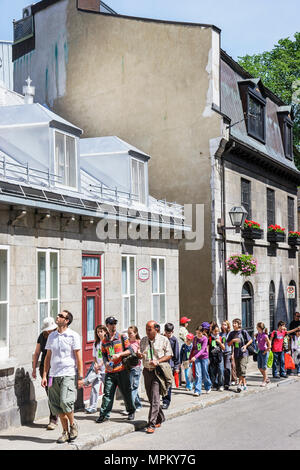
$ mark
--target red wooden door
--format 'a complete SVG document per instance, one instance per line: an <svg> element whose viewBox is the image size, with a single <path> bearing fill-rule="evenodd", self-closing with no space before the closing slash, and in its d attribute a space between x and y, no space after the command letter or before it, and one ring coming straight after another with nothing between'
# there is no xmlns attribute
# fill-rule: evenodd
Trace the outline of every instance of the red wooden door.
<svg viewBox="0 0 300 470"><path fill-rule="evenodd" d="M83 339L82 350L84 375L86 374L93 360L93 346L95 339L94 331L97 325L101 324L102 320L101 309L101 278L100 255L96 257L100 260L97 266L97 269L99 265L99 276L89 276L90 273L87 270L83 272L82 285L82 341ZM84 400L88 400L90 393L90 387L84 387ZM91 255L83 255L83 261L91 261ZM85 258L89 256L89 260Z"/></svg>

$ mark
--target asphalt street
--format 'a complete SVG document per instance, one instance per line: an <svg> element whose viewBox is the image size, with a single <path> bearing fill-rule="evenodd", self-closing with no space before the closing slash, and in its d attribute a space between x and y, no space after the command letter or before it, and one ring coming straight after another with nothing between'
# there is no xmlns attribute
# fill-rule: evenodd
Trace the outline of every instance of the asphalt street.
<svg viewBox="0 0 300 470"><path fill-rule="evenodd" d="M230 400L225 403L215 405L168 421L151 436L142 431L138 431L110 441L94 448L93 450L135 450L139 449L150 450L282 450L300 450L300 381L293 383L282 384L266 393L249 395L237 400Z"/></svg>

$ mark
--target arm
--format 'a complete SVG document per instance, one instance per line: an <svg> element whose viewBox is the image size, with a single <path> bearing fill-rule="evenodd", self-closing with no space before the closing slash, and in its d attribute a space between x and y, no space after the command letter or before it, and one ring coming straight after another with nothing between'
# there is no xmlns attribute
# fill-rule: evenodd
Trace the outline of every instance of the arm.
<svg viewBox="0 0 300 470"><path fill-rule="evenodd" d="M84 381L83 376L83 364L81 350L74 350L75 357L76 359L78 374L78 388L82 388L83 386Z"/></svg>
<svg viewBox="0 0 300 470"><path fill-rule="evenodd" d="M180 367L180 360L179 347L179 343L177 339L176 338L175 348L174 361L175 371L179 371Z"/></svg>
<svg viewBox="0 0 300 470"><path fill-rule="evenodd" d="M36 369L39 357L40 356L41 348L39 343L37 343L36 346L33 358L32 369L32 376L35 380L36 378Z"/></svg>
<svg viewBox="0 0 300 470"><path fill-rule="evenodd" d="M221 339L217 339L216 341L220 346L223 352L225 350L225 346L222 341L219 340Z"/></svg>
<svg viewBox="0 0 300 470"><path fill-rule="evenodd" d="M290 330L286 332L286 334L290 334L295 332L299 330L300 328L300 327L296 327L295 329Z"/></svg>
<svg viewBox="0 0 300 470"><path fill-rule="evenodd" d="M45 358L44 365L43 376L41 384L44 389L47 385L47 377L50 367L51 356L52 354L51 350L48 350Z"/></svg>

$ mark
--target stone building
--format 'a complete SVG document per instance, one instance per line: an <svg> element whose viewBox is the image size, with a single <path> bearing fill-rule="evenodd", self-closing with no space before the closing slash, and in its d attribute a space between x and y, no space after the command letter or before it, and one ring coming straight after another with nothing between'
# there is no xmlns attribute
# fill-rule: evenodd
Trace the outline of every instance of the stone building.
<svg viewBox="0 0 300 470"><path fill-rule="evenodd" d="M37 87L37 100L48 105L56 112L85 129L88 137L113 133L143 149L152 156L149 166L150 189L153 196L195 205L198 218L203 214L204 238L188 249L182 245L179 256L180 312L192 318L192 329L203 320L219 320L242 317L244 326L253 332L255 321L264 321L269 328L279 319L289 319L298 299L288 301L286 293L289 285L298 284L297 252L288 242L270 242L267 237L267 226L272 222L296 230L296 189L299 182L299 173L294 165L291 146L292 122L290 111L283 102L244 70L220 48L221 30L213 25L174 22L132 17L100 11L99 0L54 0L39 2L31 7L34 30L31 38L13 46L15 90L19 91L24 78L30 73ZM249 218L257 219L264 231L263 238L250 241L228 230L222 231L221 226L230 224L228 213L231 208L243 204L247 209ZM225 271L225 260L230 254L251 251L258 261L258 273L247 281Z"/></svg>
<svg viewBox="0 0 300 470"><path fill-rule="evenodd" d="M0 106L0 429L31 421L48 413L46 395L38 379L34 384L31 378L31 361L43 319L50 315L54 317L65 307L75 315L72 326L81 336L85 372L91 363L95 326L104 323L106 317L113 315L118 319L118 330L122 331L135 323L143 335L146 322L152 318L162 324L169 321L178 326L179 314L178 260L178 240L174 239L174 231L183 229L182 207L154 199L148 192L148 155L117 137L81 138L82 130L39 104L32 102L33 90L29 79L24 103L19 104L20 96L10 92L10 105Z"/></svg>

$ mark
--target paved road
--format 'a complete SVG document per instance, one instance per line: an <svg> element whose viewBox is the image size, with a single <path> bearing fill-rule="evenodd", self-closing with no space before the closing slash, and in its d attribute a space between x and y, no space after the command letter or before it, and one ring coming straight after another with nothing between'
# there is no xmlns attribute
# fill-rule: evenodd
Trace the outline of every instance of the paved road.
<svg viewBox="0 0 300 470"><path fill-rule="evenodd" d="M296 450L300 450L300 380L295 383L287 383L263 393L246 396L237 400L233 400L176 418L167 422L151 436L142 431L135 432L94 448L93 450L127 450L131 449L160 450L190 450L239 449Z"/></svg>

